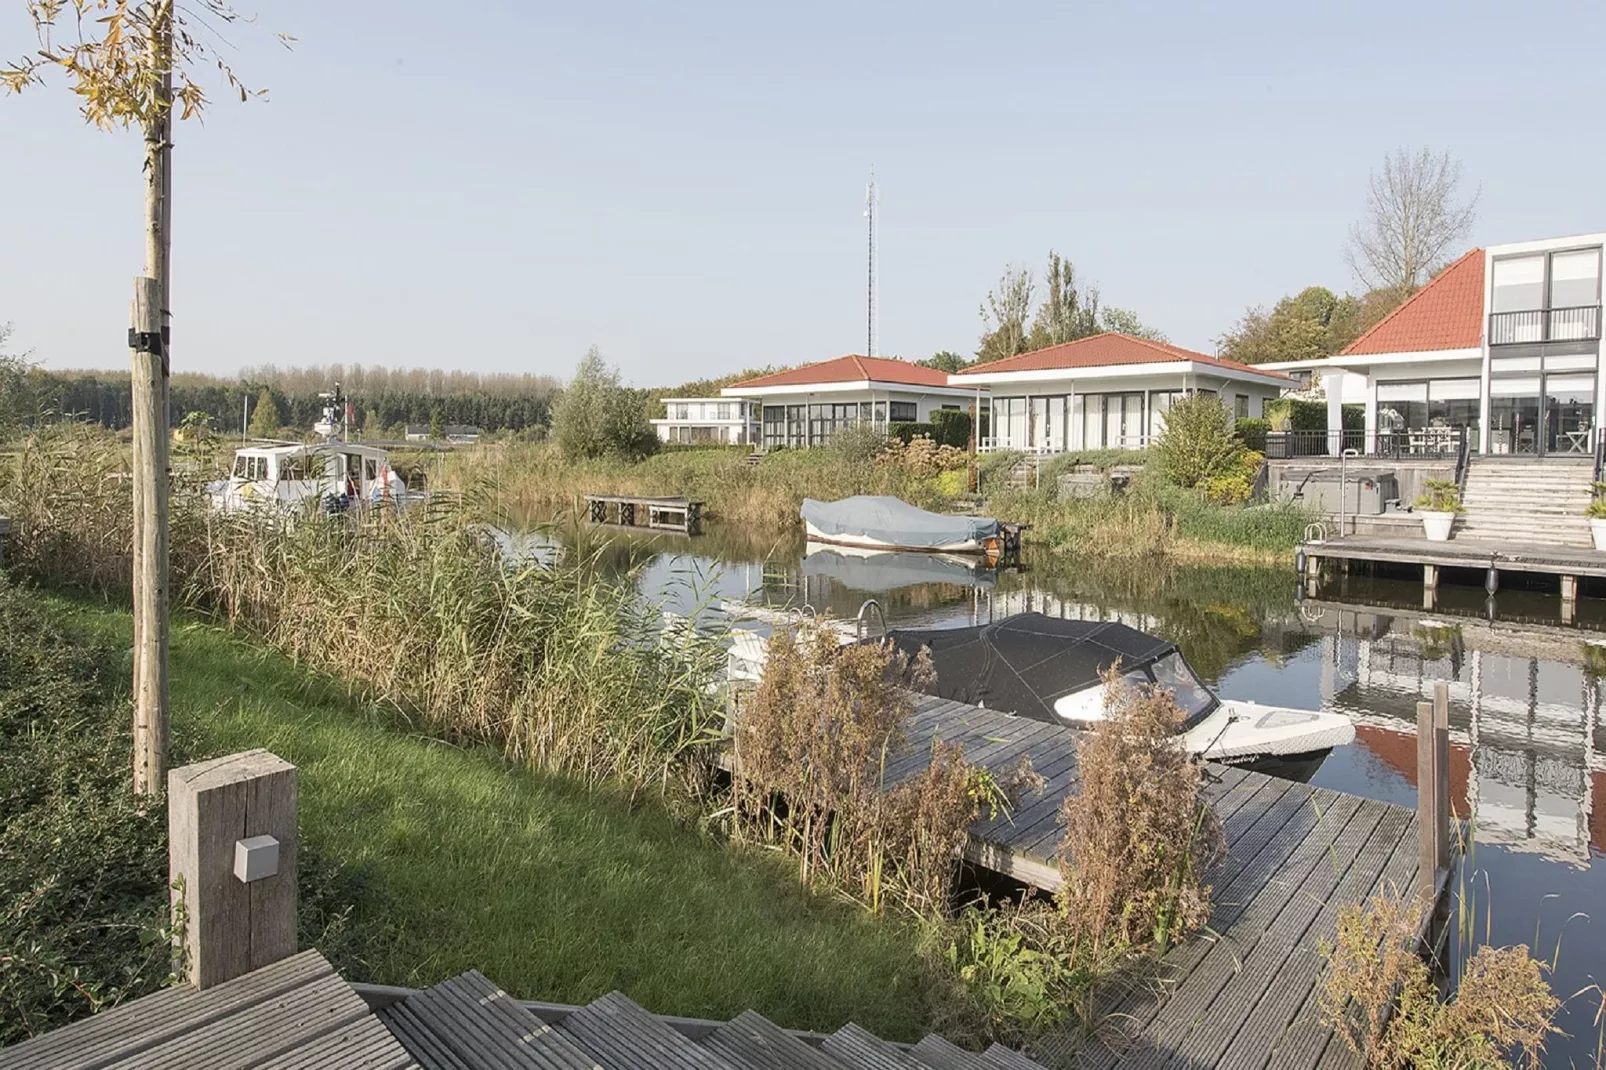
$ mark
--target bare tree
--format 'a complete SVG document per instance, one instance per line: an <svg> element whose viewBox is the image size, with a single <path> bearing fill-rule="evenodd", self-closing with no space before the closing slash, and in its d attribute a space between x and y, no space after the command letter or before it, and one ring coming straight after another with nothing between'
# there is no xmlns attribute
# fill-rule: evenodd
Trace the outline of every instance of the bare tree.
<svg viewBox="0 0 1606 1070"><path fill-rule="evenodd" d="M1030 268L1007 266L996 289L989 292L979 313L986 327L980 341L976 357L982 362L1005 358L1024 351L1035 292L1035 284Z"/></svg>
<svg viewBox="0 0 1606 1070"><path fill-rule="evenodd" d="M1028 342L1029 348L1036 349L1076 340L1099 332L1099 290L1091 282L1078 286L1074 265L1051 249L1045 274L1047 295L1035 318Z"/></svg>
<svg viewBox="0 0 1606 1070"><path fill-rule="evenodd" d="M1462 204L1456 197L1462 178L1462 164L1446 151L1435 152L1425 148L1412 153L1402 150L1387 154L1381 170L1370 174L1365 217L1351 227L1345 258L1354 273L1367 288L1408 293L1422 285L1470 233L1481 188Z"/></svg>

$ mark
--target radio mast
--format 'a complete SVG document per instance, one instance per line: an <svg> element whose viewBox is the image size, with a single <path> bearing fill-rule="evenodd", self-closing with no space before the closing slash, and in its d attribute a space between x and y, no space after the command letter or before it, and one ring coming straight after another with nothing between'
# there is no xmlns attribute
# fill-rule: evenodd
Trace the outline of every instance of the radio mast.
<svg viewBox="0 0 1606 1070"><path fill-rule="evenodd" d="M866 208L865 213L868 223L868 281L867 304L867 356L877 357L877 323L876 246L875 215L877 203L877 189L872 165L866 191Z"/></svg>

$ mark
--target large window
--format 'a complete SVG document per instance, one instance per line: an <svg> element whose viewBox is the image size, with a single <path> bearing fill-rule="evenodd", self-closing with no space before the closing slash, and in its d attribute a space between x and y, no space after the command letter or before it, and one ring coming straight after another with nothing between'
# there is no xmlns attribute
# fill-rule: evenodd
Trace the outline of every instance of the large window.
<svg viewBox="0 0 1606 1070"><path fill-rule="evenodd" d="M914 422L918 419L916 403L893 401L890 405L890 420L894 422Z"/></svg>
<svg viewBox="0 0 1606 1070"><path fill-rule="evenodd" d="M1080 446L1087 449L1110 448L1140 448L1148 442L1148 435L1144 427L1145 395L1140 392L1091 394L1077 396L1076 405L1081 417L1082 440Z"/></svg>
<svg viewBox="0 0 1606 1070"><path fill-rule="evenodd" d="M1493 266L1492 301L1491 311L1496 313L1539 309L1543 307L1545 263L1544 255L1495 259Z"/></svg>
<svg viewBox="0 0 1606 1070"><path fill-rule="evenodd" d="M1480 380L1468 378L1379 383L1377 389L1377 432L1383 436L1402 436L1402 441L1394 444L1403 450L1417 446L1441 451L1452 433L1459 441L1459 428L1466 428L1469 442L1475 445L1479 441L1480 421Z"/></svg>
<svg viewBox="0 0 1606 1070"><path fill-rule="evenodd" d="M1492 267L1491 314L1489 340L1492 345L1598 338L1600 333L1600 249L1593 248L1495 259Z"/></svg>

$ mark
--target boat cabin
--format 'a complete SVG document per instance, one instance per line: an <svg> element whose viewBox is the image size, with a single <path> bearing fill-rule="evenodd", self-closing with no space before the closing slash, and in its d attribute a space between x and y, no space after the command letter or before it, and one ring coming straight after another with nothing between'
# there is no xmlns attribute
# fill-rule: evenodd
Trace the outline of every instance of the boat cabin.
<svg viewBox="0 0 1606 1070"><path fill-rule="evenodd" d="M330 503L339 506L353 502L377 502L404 494L405 486L391 468L385 449L342 442L245 447L237 451L229 479L213 489L214 502L222 509L246 508L257 503L300 504L310 501Z"/></svg>

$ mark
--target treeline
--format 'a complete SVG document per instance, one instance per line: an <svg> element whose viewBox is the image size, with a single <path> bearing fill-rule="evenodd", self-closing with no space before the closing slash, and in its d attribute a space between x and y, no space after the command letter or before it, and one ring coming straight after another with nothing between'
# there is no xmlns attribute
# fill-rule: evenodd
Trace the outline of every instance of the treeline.
<svg viewBox="0 0 1606 1070"><path fill-rule="evenodd" d="M325 401L318 396L340 383L353 409L357 426L372 434L410 424L428 424L438 413L446 423L477 426L486 432L523 432L548 426L557 382L550 377L529 375L486 375L418 369L395 369L333 366L281 369L270 365L246 369L236 379L184 372L172 377L169 422L176 427L193 413L204 413L218 430L239 429L248 404L253 412L264 389L272 395L286 427L305 430L321 417ZM21 388L26 395L20 408L34 419L74 417L115 429L127 427L132 421L130 377L124 372L52 372L35 368L24 374Z"/></svg>

